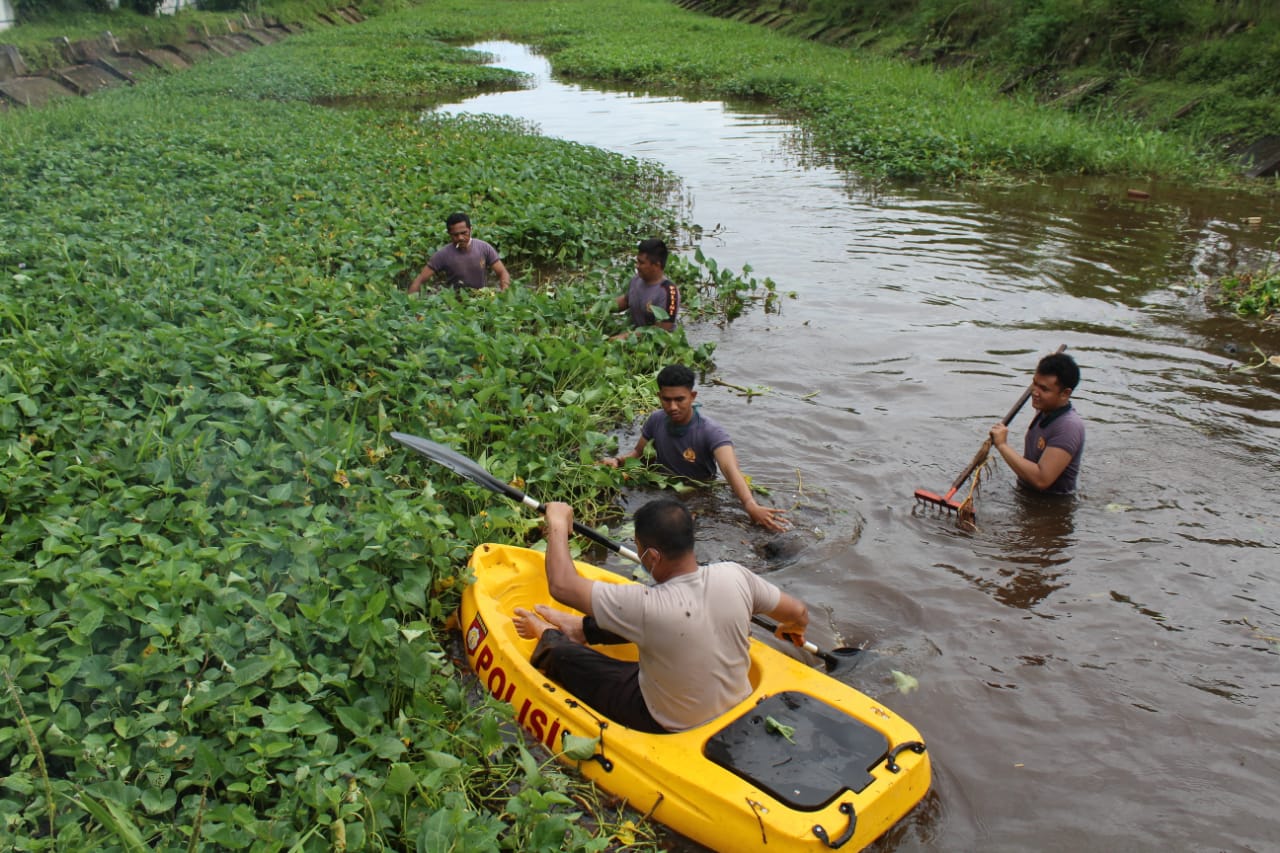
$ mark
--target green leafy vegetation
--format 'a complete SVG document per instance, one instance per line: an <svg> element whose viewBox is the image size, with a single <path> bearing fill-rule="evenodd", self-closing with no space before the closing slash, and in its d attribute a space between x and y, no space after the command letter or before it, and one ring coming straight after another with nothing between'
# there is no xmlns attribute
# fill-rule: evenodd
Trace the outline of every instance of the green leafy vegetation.
<svg viewBox="0 0 1280 853"><path fill-rule="evenodd" d="M765 721L765 727L766 731L780 736L794 744L795 727L781 723L771 716L766 716Z"/></svg>
<svg viewBox="0 0 1280 853"><path fill-rule="evenodd" d="M1280 270L1268 267L1256 272L1247 272L1226 277L1218 283L1225 302L1239 314L1264 318L1271 318L1280 308Z"/></svg>
<svg viewBox="0 0 1280 853"><path fill-rule="evenodd" d="M1178 132L1199 148L1218 157L1273 132L1280 123L1280 104L1275 97L1280 76L1280 6L1267 0L991 0L961 5L945 0L810 0L806 3L786 4L787 19L771 23L785 32L830 41L859 52L902 57L944 67L967 66L989 78L991 86L1025 93L1053 106L1081 113L1112 112L1131 116L1147 127ZM724 16L755 8L776 10L773 0L709 0L699 7Z"/></svg>
<svg viewBox="0 0 1280 853"><path fill-rule="evenodd" d="M266 50L253 50L214 76L182 74L184 81L178 85L184 95L195 97L232 93L239 98L315 101L371 105L374 100L441 103L465 91L518 87L522 82L515 72L483 66L484 55L435 42L430 31L400 20L383 18L323 32L293 36ZM316 50L317 39L325 46L323 52Z"/></svg>
<svg viewBox="0 0 1280 853"><path fill-rule="evenodd" d="M1280 11L1260 0L1158 2L1123 0L989 0L962 8L935 0L905 2L828 0L783 5L745 0L708 0L696 8L725 16L758 6L784 18L779 30L688 12L667 0L637 0L626 5L590 0L567 5L547 2L371 0L360 8L376 17L347 38L354 48L368 38L398 38L375 24L379 11L413 7L415 26L451 43L500 36L538 44L564 75L715 96L765 100L801 120L817 144L860 172L896 178L950 180L1044 173L1142 175L1201 181L1229 181L1236 167L1233 151L1280 124L1275 80L1280 79ZM315 24L317 12L338 4L321 0L263 0L255 11L281 19ZM409 72L385 57L362 55L367 80L357 96L398 88L394 78ZM199 12L147 20L147 39L167 27L173 35L190 26L224 27L223 13ZM11 40L39 57L59 32L20 26ZM294 84L286 76L257 85L248 66L242 84L268 98ZM289 93L289 97L329 97L323 73L305 75L316 93ZM122 20L111 24L118 38L139 28ZM84 26L86 36L102 33L101 20ZM422 104L422 91L402 94ZM941 71L936 65L959 65L959 70Z"/></svg>
<svg viewBox="0 0 1280 853"><path fill-rule="evenodd" d="M361 44L351 28L333 28L132 87L5 116L0 131L0 453L0 674L0 850L602 850L616 838L651 848L652 836L522 743L508 712L459 678L443 621L455 609L469 553L480 541L528 542L538 519L403 451L388 436L397 429L448 443L536 495L570 500L593 522L610 513L620 475L592 462L617 446L607 430L651 408L653 366L674 360L706 365L711 349L690 347L682 331L608 341L624 321L607 306L626 281L638 237L677 234L669 177L650 164L537 136L515 121L315 106L315 98L436 96L514 82L431 40L416 20L385 18ZM517 281L508 292L405 294L401 289L444 238L443 217L459 208L472 214L478 236L497 244ZM691 306L710 320L767 297L768 287L695 258L679 269Z"/></svg>
<svg viewBox="0 0 1280 853"><path fill-rule="evenodd" d="M1031 98L999 98L991 85L965 73L938 73L934 68L827 45L743 23L687 12L664 0L641 0L623 5L591 0L571 5L444 0L419 7L414 15L448 40L480 39L497 33L538 44L560 74L636 86L766 101L799 118L820 148L834 153L843 164L869 174L900 178L944 180L1029 173L1138 174L1224 178L1227 168L1189 147L1186 141L1105 112L1085 117L1038 106Z"/></svg>

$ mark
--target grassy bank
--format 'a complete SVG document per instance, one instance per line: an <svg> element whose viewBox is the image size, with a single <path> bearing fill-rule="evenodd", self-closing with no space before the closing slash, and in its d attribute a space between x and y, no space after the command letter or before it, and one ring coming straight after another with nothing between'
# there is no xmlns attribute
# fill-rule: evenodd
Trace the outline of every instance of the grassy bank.
<svg viewBox="0 0 1280 853"><path fill-rule="evenodd" d="M666 0L636 0L625 5L589 0L572 4L487 1L434 0L416 4L416 19L442 37L459 40L504 36L538 44L561 73L643 87L682 88L706 95L761 99L799 117L811 131L816 143L834 153L846 165L868 174L907 179L953 180L1041 173L1143 175L1185 180L1228 180L1233 168L1194 133L1177 135L1106 108L1079 113L1041 107L1031 92L1010 97L997 94L994 80L967 72L938 73L936 69L871 51L831 46L766 28L684 11ZM314 9L309 3L262 4L263 11L288 17ZM813 4L808 14L844 15L843 6ZM375 14L383 4L370 3L362 7Z"/></svg>
<svg viewBox="0 0 1280 853"><path fill-rule="evenodd" d="M0 638L1 851L174 850L603 849L612 835L644 846L646 835L520 744L500 710L466 691L446 650L442 619L454 608L465 558L479 541L525 541L537 519L400 449L387 435L397 429L446 442L543 498L564 498L597 516L618 487L617 473L589 463L614 447L605 430L651 406L654 365L705 360L678 332L609 343L619 321L602 303L622 287L637 237L675 232L667 177L647 164L534 135L513 121L419 119L416 113L315 107L314 98L442 99L498 84L493 72L432 39L421 19L385 16L366 24L294 36L286 44L0 120L0 280L0 424L3 430ZM478 235L500 246L517 284L504 294L406 296L399 287L443 241L443 216L460 207L472 213ZM686 262L677 268L691 306L730 310L742 281Z"/></svg>
<svg viewBox="0 0 1280 853"><path fill-rule="evenodd" d="M771 0L701 0L696 6L717 15L767 15L769 25L793 34L821 39L855 50L951 67L966 65L987 77L994 88L1031 94L1052 108L1087 114L1101 111L1130 115L1145 125L1179 132L1207 151L1221 153L1239 149L1265 135L1280 133L1280 101L1276 84L1280 77L1280 6L1268 0L984 0L961 7L937 0L804 0L781 3Z"/></svg>

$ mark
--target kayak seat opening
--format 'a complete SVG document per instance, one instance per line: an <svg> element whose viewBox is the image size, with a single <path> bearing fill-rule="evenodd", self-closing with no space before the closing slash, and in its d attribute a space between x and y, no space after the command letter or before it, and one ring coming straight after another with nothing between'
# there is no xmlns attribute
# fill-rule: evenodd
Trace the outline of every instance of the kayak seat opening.
<svg viewBox="0 0 1280 853"><path fill-rule="evenodd" d="M889 743L883 733L846 713L802 692L786 691L765 698L709 739L704 750L707 758L764 791L791 808L804 811L820 811L847 790L858 794L875 780L870 771L888 755Z"/></svg>

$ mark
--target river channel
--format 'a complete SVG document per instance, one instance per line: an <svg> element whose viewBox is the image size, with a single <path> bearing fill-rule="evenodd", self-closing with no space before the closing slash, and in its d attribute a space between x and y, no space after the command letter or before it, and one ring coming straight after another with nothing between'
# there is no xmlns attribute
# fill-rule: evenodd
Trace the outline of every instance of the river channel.
<svg viewBox="0 0 1280 853"><path fill-rule="evenodd" d="M530 89L484 95L442 111L507 114L532 121L546 134L657 161L683 180L691 218L702 226L701 248L719 264L773 279L786 297L778 313L751 312L727 326L691 326L690 340L716 342L715 367L698 400L732 432L743 467L797 523L785 537L799 552L771 558L765 532L749 528L727 489L704 501L701 559L739 558L811 604L819 645L867 645L864 662L842 677L897 711L921 731L933 755L934 787L924 803L874 846L878 851L1261 851L1280 846L1280 559L1280 367L1244 368L1280 351L1280 327L1243 322L1210 308L1194 284L1224 271L1261 263L1280 237L1280 200L1139 181L1036 180L996 187L938 188L876 183L830 167L788 122L754 107L572 85L553 79L546 61L518 44L477 44L500 65L532 74ZM995 459L977 498L977 529L966 530L913 500L917 487L943 493L1026 386L1037 359L1063 343L1080 362L1083 378L1073 400L1089 427L1078 498L1048 503L1019 494L1008 469ZM1016 447L1032 414L1028 405L1010 427Z"/></svg>

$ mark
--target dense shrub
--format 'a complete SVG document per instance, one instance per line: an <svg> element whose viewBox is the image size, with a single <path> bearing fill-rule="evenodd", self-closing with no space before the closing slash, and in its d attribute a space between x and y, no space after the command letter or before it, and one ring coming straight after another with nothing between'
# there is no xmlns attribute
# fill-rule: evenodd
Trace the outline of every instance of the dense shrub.
<svg viewBox="0 0 1280 853"><path fill-rule="evenodd" d="M113 11L113 4L108 0L16 0L15 9L19 23L32 23L54 19L64 15L80 13L108 13ZM134 11L147 16L154 16L163 4L163 0L119 0L119 8Z"/></svg>
<svg viewBox="0 0 1280 853"><path fill-rule="evenodd" d="M197 7L202 10L213 11L222 11L245 10L256 9L259 5L258 0L198 0Z"/></svg>
<svg viewBox="0 0 1280 853"><path fill-rule="evenodd" d="M104 13L111 10L110 0L16 0L15 10L19 23L29 23L55 17L62 14L84 12Z"/></svg>

